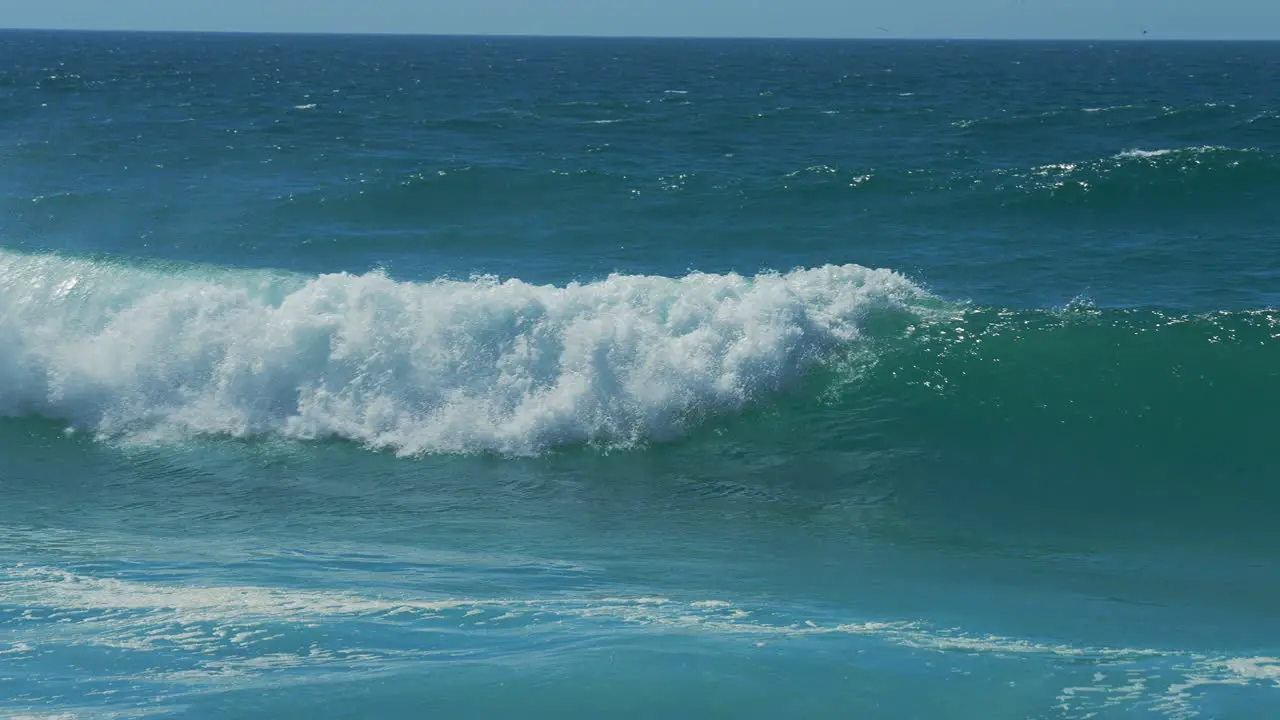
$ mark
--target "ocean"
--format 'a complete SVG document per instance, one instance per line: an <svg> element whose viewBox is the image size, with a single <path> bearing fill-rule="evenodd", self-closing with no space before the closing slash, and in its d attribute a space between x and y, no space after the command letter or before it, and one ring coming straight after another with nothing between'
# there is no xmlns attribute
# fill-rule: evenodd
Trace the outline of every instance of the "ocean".
<svg viewBox="0 0 1280 720"><path fill-rule="evenodd" d="M27 718L868 718L903 719L1268 718L1280 708L1280 44L699 40L297 36L6 31L0 34L0 716Z"/></svg>

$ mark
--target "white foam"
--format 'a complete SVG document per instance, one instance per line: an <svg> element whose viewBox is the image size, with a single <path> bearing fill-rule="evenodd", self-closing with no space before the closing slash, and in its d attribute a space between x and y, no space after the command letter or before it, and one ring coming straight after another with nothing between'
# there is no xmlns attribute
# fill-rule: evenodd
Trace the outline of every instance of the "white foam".
<svg viewBox="0 0 1280 720"><path fill-rule="evenodd" d="M0 572L5 585L5 604L27 607L33 624L72 618L68 631L93 644L139 650L173 646L200 653L214 646L245 648L273 639L262 626L277 627L283 623L302 627L341 619L437 620L450 627L477 625L502 619L529 619L548 616L688 632L779 637L850 635L873 637L902 647L945 652L1059 656L1100 660L1130 660L1161 655L1158 651L1122 649L1087 649L994 636L972 636L956 631L935 629L912 621L833 623L802 619L783 621L754 620L752 611L721 599L678 600L655 596L571 597L559 598L467 598L377 597L335 590L304 590L248 585L204 585L146 582L97 577L50 567L12 567ZM14 646L28 653L34 646L24 641Z"/></svg>
<svg viewBox="0 0 1280 720"><path fill-rule="evenodd" d="M1130 149L1117 154L1117 158L1152 158L1165 156L1176 152L1171 149L1146 150L1142 149Z"/></svg>
<svg viewBox="0 0 1280 720"><path fill-rule="evenodd" d="M259 586L216 586L143 582L95 577L48 567L13 567L0 571L5 589L5 604L26 607L33 620L18 631L26 638L13 645L19 655L62 645L95 645L140 652L182 650L200 659L192 666L150 678L168 684L198 686L259 678L275 684L285 681L280 672L303 668L333 673L389 671L399 663L425 658L466 656L467 646L417 648L325 647L324 635L312 635L298 652L284 652L270 642L287 633L315 630L330 622L368 619L421 632L434 628L459 640L458 628L529 633L535 626L560 635L573 627L589 632L603 625L610 632L636 631L736 637L754 648L786 640L862 637L885 645L951 655L956 663L966 656L1011 661L1039 658L1079 672L1061 673L1067 682L1053 701L1054 717L1088 718L1116 708L1147 710L1182 720L1202 715L1202 695L1216 687L1280 688L1280 659L1269 657L1234 657L1168 650L1086 647L971 634L910 621L839 623L808 619L786 620L771 611L741 607L722 599L682 600L654 596L570 597L515 599L441 599L406 596L379 597L329 590L307 591ZM293 635L287 645L296 645L304 636Z"/></svg>
<svg viewBox="0 0 1280 720"><path fill-rule="evenodd" d="M134 582L112 578L99 578L46 567L15 567L1 575L6 581L5 602L17 605L51 608L56 613L135 611L171 613L182 624L252 621L267 619L302 621L353 615L387 614L408 607L418 611L428 612L457 607L454 601L426 602L387 601L354 594L331 591L304 591L254 586L200 586Z"/></svg>
<svg viewBox="0 0 1280 720"><path fill-rule="evenodd" d="M1179 148L1169 148L1150 150L1137 148L1125 150L1114 156L1118 159L1137 158L1150 159L1174 155L1187 155L1196 156L1217 153L1257 153L1257 148L1231 148L1223 146L1191 146Z"/></svg>
<svg viewBox="0 0 1280 720"><path fill-rule="evenodd" d="M404 453L489 451L532 455L556 444L585 442L619 446L675 437L707 415L731 412L785 386L832 348L858 340L866 312L923 300L925 293L897 273L847 264L750 277L696 273L679 278L615 275L601 281L557 287L479 277L470 281L398 282L380 273L303 277L243 272L163 272L62 258L0 253L0 414L39 413L103 435L160 440L198 433L248 437L272 433L302 440L337 436Z"/></svg>

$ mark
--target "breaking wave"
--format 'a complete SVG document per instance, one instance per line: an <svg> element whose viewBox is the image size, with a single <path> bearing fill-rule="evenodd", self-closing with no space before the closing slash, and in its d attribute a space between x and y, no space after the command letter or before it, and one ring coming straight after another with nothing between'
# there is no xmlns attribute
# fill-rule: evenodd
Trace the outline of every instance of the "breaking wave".
<svg viewBox="0 0 1280 720"><path fill-rule="evenodd" d="M243 272L148 269L48 255L0 254L0 413L10 416L37 414L98 434L141 439L196 435L247 437L274 434L300 439L338 437L405 454L459 451L533 455L558 444L589 443L622 447L677 437L702 418L738 410L789 384L837 349L858 345L868 315L911 309L929 296L900 274L850 264L748 276L694 273L680 278L621 275L559 287L490 278L401 283L381 273L304 276Z"/></svg>

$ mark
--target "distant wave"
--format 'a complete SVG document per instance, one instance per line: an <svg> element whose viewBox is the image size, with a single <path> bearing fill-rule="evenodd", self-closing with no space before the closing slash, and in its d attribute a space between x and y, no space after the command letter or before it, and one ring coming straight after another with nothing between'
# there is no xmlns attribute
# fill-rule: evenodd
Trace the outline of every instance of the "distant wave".
<svg viewBox="0 0 1280 720"><path fill-rule="evenodd" d="M592 443L619 446L677 437L703 418L740 409L792 383L833 349L859 343L867 315L924 302L928 295L899 274L847 264L748 277L696 273L679 278L616 275L598 282L556 287L485 278L417 283L397 282L380 273L307 277L244 272L146 269L56 256L0 254L0 415L42 415L103 435L161 439L195 434L246 437L273 434L302 439L337 437L403 453L474 452L534 454L561 443Z"/></svg>
<svg viewBox="0 0 1280 720"><path fill-rule="evenodd" d="M674 218L710 219L744 210L762 217L774 213L807 213L812 217L881 212L888 206L923 207L934 213L989 222L993 213L1016 212L1049 222L1090 212L1140 223L1191 215L1201 219L1227 213L1270 220L1270 197L1280 193L1280 154L1259 146L1136 144L1111 148L1105 154L1056 157L1022 165L994 164L975 156L939 164L898 167L867 161L808 163L802 159L764 171L745 173L738 167L673 167L636 173L606 162L570 160L543 168L457 164L304 187L283 187L244 200L241 221L248 227L268 228L287 235L302 226L336 229L329 241L379 244L381 229L416 232L423 227L434 228L436 242L449 242L446 228L458 226L493 228L502 236L532 221L565 226L558 214L569 208L588 217L624 216L667 222ZM15 196L11 211L26 235L37 236L44 227L97 222L104 212L115 212L124 195L106 189Z"/></svg>
<svg viewBox="0 0 1280 720"><path fill-rule="evenodd" d="M532 171L515 167L459 165L438 168L394 179L378 179L355 186L340 186L300 191L275 198L273 210L286 222L322 217L365 223L386 219L431 217L438 220L468 213L494 214L502 212L539 211L549 207L593 202L608 197L625 197L637 183L621 175L582 169Z"/></svg>
<svg viewBox="0 0 1280 720"><path fill-rule="evenodd" d="M1106 122L1113 126L1191 131L1205 127L1214 127L1224 122L1237 127L1246 122L1233 104L1207 102L1180 106L1146 103L1083 107L1065 107L1022 114L1008 114L960 119L952 122L952 126L977 134L991 134L1040 129L1088 129L1088 123Z"/></svg>
<svg viewBox="0 0 1280 720"><path fill-rule="evenodd" d="M1083 209L1132 213L1144 210L1171 213L1221 211L1226 206L1258 208L1262 195L1280 190L1280 159L1273 154L1256 148L1233 148L1217 146L1167 148L1131 148L1103 158L1081 161L1069 161L998 173L987 181L996 192L993 198L1005 205L1046 211Z"/></svg>

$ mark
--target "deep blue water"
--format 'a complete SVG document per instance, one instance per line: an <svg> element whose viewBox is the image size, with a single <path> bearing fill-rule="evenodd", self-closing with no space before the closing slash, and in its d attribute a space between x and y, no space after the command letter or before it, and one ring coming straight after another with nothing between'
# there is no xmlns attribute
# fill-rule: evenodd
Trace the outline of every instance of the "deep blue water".
<svg viewBox="0 0 1280 720"><path fill-rule="evenodd" d="M1280 44L701 41L178 35L0 32L0 714L28 717L477 717L1262 718L1280 711L1280 472Z"/></svg>

